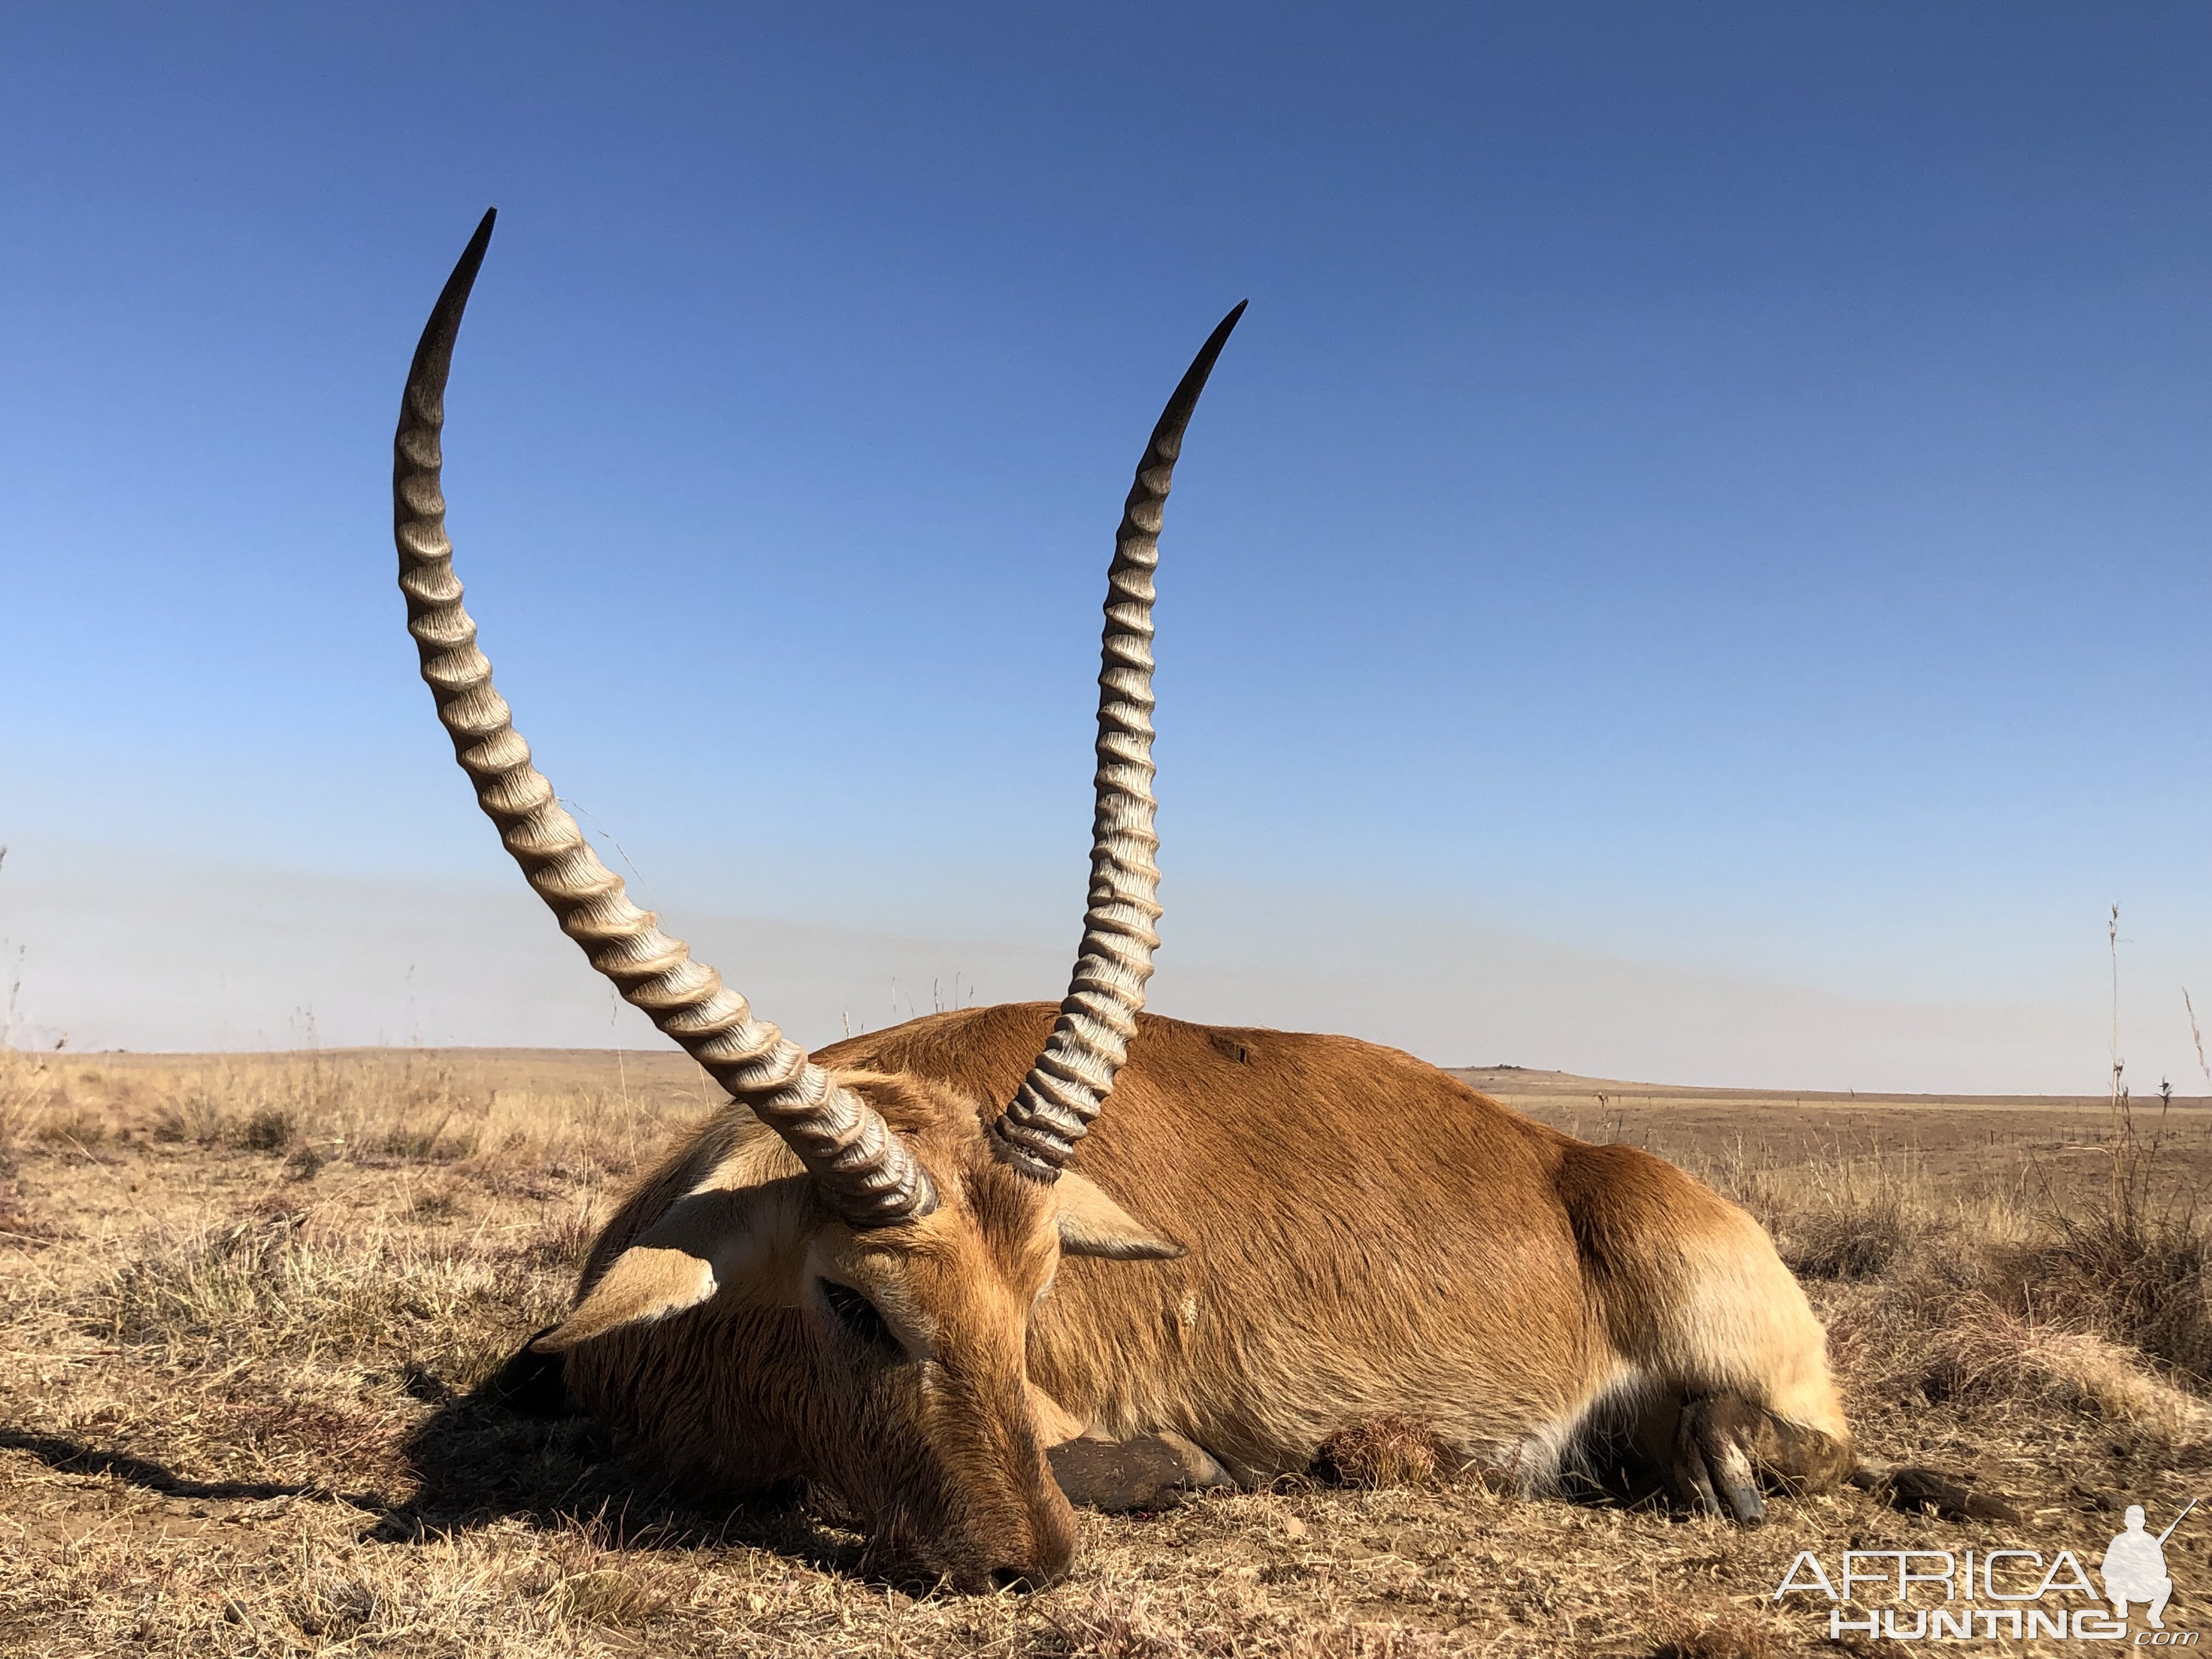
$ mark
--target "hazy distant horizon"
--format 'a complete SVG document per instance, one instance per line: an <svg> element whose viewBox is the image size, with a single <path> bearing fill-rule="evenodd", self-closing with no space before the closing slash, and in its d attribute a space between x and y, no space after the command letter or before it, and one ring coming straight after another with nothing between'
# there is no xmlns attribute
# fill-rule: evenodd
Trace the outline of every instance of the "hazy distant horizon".
<svg viewBox="0 0 2212 1659"><path fill-rule="evenodd" d="M1206 1023L1346 1031L1455 1067L1503 1065L1677 1085L1885 1092L2094 1094L2104 1089L2108 988L2087 973L2081 1000L1975 1005L1887 1002L1603 957L1455 920L1250 891L1173 893L1150 1008ZM198 1052L346 1047L656 1048L670 1046L598 977L519 879L440 883L248 868L139 856L125 869L109 850L33 842L13 848L0 876L0 937L21 962L17 1041L38 1048L64 1036L72 1051ZM1076 929L1007 915L994 936L925 937L772 916L741 916L670 905L664 920L795 1039L811 1048L945 1006L1060 998ZM2152 991L2125 963L2123 1036L2138 1093L2157 1086L2142 1067L2164 1064L2186 1095L2189 1032L2178 998L2164 1035Z"/></svg>

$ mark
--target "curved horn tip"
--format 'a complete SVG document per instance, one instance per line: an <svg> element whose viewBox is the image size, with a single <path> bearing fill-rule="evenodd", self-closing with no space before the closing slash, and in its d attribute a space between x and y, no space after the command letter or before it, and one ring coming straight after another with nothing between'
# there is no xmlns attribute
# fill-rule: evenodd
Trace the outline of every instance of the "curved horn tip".
<svg viewBox="0 0 2212 1659"><path fill-rule="evenodd" d="M1240 300L1215 327L1200 349L1193 366L1194 369L1202 365L1210 369L1212 362L1241 319L1249 303L1249 300Z"/></svg>
<svg viewBox="0 0 2212 1659"><path fill-rule="evenodd" d="M494 231L498 210L495 205L486 209L464 252L461 262L480 261Z"/></svg>
<svg viewBox="0 0 2212 1659"><path fill-rule="evenodd" d="M442 360L448 354L495 227L498 210L494 206L486 210L442 289L422 332L410 376L410 386L428 377L442 386L446 365Z"/></svg>
<svg viewBox="0 0 2212 1659"><path fill-rule="evenodd" d="M1176 431L1190 417L1219 355L1249 303L1241 300L1218 323L1196 354L1163 411L1158 432L1163 434Z"/></svg>
<svg viewBox="0 0 2212 1659"><path fill-rule="evenodd" d="M452 272L434 310L434 315L465 303L482 263L493 233L498 211L495 206L487 209Z"/></svg>

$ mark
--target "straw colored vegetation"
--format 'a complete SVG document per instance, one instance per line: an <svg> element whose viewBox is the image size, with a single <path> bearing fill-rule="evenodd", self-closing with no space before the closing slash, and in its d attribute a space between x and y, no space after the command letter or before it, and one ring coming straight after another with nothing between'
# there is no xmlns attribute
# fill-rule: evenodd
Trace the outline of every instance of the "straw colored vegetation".
<svg viewBox="0 0 2212 1659"><path fill-rule="evenodd" d="M1033 1598L920 1595L858 1574L859 1540L801 1504L728 1509L659 1485L585 1421L526 1421L471 1396L501 1360L562 1306L594 1222L672 1133L713 1103L680 1056L380 1053L225 1058L0 1056L0 1654L1048 1656L1073 1659L1396 1659L1456 1654L1651 1655L1728 1659L1826 1650L1825 1606L1770 1595L1800 1548L2100 1547L2130 1500L2169 1516L2212 1468L2212 1334L2193 1182L2212 1164L2212 1113L2190 1107L2130 1130L2087 1104L1887 1104L1702 1093L1665 1101L1583 1081L1495 1073L1477 1080L1587 1137L1632 1139L1683 1162L1759 1213L1817 1298L1869 1455L1940 1468L2011 1500L2018 1522L1945 1519L1859 1491L1776 1504L1761 1530L1587 1503L1527 1499L1462 1476L1414 1421L1346 1425L1306 1479L1267 1494L1200 1498L1159 1516L1083 1518L1084 1554L1071 1582ZM2181 1589L2168 1625L2191 1627L2212 1574L2194 1517L2167 1547Z"/></svg>

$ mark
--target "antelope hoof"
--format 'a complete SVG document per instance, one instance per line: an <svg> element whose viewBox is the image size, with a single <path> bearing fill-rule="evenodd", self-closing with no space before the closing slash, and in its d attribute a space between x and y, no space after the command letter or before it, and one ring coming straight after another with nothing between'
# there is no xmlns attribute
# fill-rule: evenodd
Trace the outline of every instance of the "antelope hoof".
<svg viewBox="0 0 2212 1659"><path fill-rule="evenodd" d="M1675 1481L1686 1503L1711 1516L1730 1515L1742 1526L1758 1525L1765 1517L1752 1452L1764 1424L1763 1413L1735 1395L1712 1395L1685 1401L1676 1431L1674 1462Z"/></svg>
<svg viewBox="0 0 2212 1659"><path fill-rule="evenodd" d="M1231 1484L1214 1459L1191 1443L1175 1435L1154 1435L1120 1443L1079 1437L1053 1448L1046 1454L1055 1478L1068 1501L1111 1513L1161 1510L1175 1506L1189 1490Z"/></svg>

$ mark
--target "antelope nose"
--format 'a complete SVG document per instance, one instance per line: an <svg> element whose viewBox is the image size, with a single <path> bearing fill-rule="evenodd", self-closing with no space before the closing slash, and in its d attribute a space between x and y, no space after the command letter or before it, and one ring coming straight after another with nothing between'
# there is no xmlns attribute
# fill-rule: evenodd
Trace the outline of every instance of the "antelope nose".
<svg viewBox="0 0 2212 1659"><path fill-rule="evenodd" d="M1005 1561L989 1569L987 1576L994 1591L1025 1595L1047 1590L1065 1578L1073 1565L1075 1553L1072 1528L1052 1532L1036 1541L1035 1548L1022 1553L1029 1559Z"/></svg>

